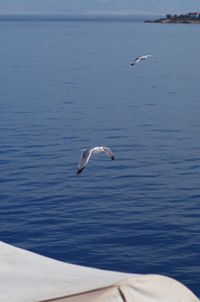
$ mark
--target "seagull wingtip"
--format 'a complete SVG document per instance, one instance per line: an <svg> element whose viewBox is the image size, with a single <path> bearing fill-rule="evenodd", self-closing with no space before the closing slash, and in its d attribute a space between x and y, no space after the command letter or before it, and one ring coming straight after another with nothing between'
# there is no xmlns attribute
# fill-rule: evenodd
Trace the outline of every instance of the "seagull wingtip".
<svg viewBox="0 0 200 302"><path fill-rule="evenodd" d="M79 176L81 172L82 172L84 168L80 168L82 169L78 169L77 174L77 176Z"/></svg>

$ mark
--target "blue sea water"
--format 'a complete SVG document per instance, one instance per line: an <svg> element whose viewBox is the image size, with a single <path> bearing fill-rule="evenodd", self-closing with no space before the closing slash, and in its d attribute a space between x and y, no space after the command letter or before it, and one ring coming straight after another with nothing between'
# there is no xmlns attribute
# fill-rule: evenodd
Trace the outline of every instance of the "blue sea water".
<svg viewBox="0 0 200 302"><path fill-rule="evenodd" d="M148 24L140 21L132 22L101 20L76 20L66 22L16 21L10 22L6 21L0 22L0 186L0 240L64 261L98 268L145 274L163 274L180 280L200 297L200 94L199 41L200 29L198 25L176 25ZM111 161L103 154L94 155L80 177L76 175L81 149L98 145L110 146L117 160ZM130 64L135 57L143 54L153 54L153 58L130 68Z"/></svg>

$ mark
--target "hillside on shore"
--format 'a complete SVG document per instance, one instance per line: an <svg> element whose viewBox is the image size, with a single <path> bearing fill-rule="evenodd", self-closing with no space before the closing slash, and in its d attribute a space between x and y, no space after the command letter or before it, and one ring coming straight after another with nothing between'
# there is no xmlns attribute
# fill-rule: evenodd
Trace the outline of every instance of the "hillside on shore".
<svg viewBox="0 0 200 302"><path fill-rule="evenodd" d="M166 17L153 20L145 20L145 22L150 23L165 23L163 24L170 23L181 23L196 24L200 24L200 12L194 12L196 13L192 13L177 15L178 14L172 15L170 14L166 15Z"/></svg>

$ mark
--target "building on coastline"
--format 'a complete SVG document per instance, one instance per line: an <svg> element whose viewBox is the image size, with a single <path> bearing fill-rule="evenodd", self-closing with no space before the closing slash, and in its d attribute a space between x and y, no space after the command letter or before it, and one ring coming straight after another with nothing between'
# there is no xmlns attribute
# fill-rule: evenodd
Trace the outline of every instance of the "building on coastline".
<svg viewBox="0 0 200 302"><path fill-rule="evenodd" d="M200 18L200 12L192 12L187 15L191 18L197 19L195 18Z"/></svg>

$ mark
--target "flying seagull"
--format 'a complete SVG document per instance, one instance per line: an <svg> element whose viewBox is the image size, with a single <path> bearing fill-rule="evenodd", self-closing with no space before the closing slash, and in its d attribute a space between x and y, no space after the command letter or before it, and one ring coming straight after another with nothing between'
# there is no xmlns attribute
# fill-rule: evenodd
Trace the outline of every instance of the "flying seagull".
<svg viewBox="0 0 200 302"><path fill-rule="evenodd" d="M137 57L130 65L130 66L134 66L134 65L142 60L146 60L146 59L154 57L151 55L142 55L144 56Z"/></svg>
<svg viewBox="0 0 200 302"><path fill-rule="evenodd" d="M91 155L94 153L97 153L104 152L113 160L115 159L113 154L111 150L109 148L101 146L102 147L95 147L88 149L83 149L83 151L79 162L78 167L77 175L79 175L83 170L87 164Z"/></svg>

